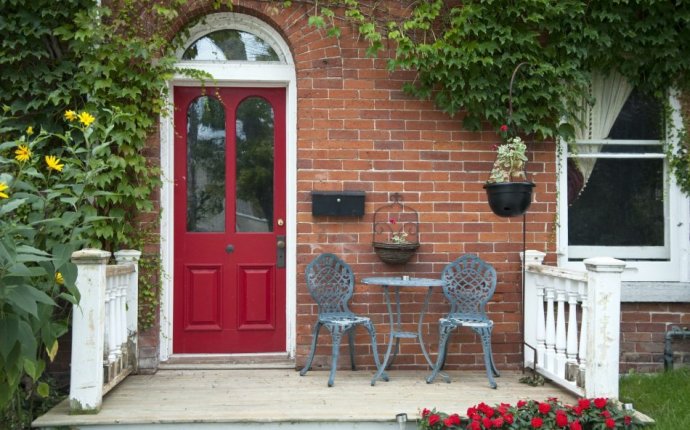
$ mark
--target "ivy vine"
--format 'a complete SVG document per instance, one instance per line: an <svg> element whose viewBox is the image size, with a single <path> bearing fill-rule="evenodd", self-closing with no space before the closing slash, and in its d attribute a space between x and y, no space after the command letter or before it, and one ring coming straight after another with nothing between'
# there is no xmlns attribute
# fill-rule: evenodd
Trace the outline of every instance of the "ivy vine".
<svg viewBox="0 0 690 430"><path fill-rule="evenodd" d="M350 0L344 1L322 1L313 3L313 15L308 22L318 27L330 28L344 21L357 26L360 35L371 43L369 53L374 54L392 45L395 54L389 61L390 70L407 69L417 71L415 79L403 87L407 93L423 99L432 99L438 108L449 114L461 116L465 128L477 130L488 125L497 130L503 123L539 138L563 138L571 142L584 103L594 103L587 94L592 72L618 71L638 89L666 103L669 88L674 87L686 95L690 88L690 3L678 1L631 0L601 1L567 0L555 2L547 0L512 1L492 0L401 2L399 9L386 9L387 3ZM682 135L682 145L669 153L669 159L678 180L686 192L690 191L687 169L689 163L687 135ZM522 62L528 63L515 81L512 117L508 117L508 89L512 71Z"/></svg>

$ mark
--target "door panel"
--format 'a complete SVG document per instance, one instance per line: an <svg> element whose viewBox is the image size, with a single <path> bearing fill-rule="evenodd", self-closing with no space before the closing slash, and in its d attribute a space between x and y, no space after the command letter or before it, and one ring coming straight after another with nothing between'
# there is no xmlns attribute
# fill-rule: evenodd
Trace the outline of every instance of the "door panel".
<svg viewBox="0 0 690 430"><path fill-rule="evenodd" d="M173 353L241 353L285 351L285 269L276 265L277 236L285 236L285 226L275 223L278 218L285 219L285 90L273 88L219 88L175 87L175 188L174 201L175 233Z"/></svg>

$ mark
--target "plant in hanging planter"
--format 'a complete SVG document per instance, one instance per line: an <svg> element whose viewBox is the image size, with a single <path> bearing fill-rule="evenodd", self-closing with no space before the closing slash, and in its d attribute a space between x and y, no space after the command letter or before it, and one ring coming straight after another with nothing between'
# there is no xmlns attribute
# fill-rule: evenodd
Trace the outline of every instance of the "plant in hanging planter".
<svg viewBox="0 0 690 430"><path fill-rule="evenodd" d="M401 229L396 231L392 230L396 228L397 223L396 219L392 218L388 220L392 227L391 238L391 242L397 244L402 244L409 243L407 239L408 233Z"/></svg>
<svg viewBox="0 0 690 430"><path fill-rule="evenodd" d="M531 202L532 189L534 184L526 180L525 165L527 161L525 142L518 136L508 137L509 129L508 125L501 125L499 133L505 139L503 144L496 146L496 158L488 180L484 187L487 193L490 207L495 214L504 217L510 217L523 214L528 208Z"/></svg>

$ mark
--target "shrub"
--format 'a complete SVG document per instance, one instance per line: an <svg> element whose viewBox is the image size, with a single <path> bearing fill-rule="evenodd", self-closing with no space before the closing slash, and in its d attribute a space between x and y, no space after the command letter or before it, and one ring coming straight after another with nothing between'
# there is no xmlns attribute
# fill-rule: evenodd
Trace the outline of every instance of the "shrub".
<svg viewBox="0 0 690 430"><path fill-rule="evenodd" d="M29 127L20 131L6 125L9 118L0 116L0 284L0 369L0 411L4 408L14 396L49 395L49 385L39 380L46 366L46 360L53 360L59 348L58 338L66 332L71 308L78 302L79 295L75 285L77 274L76 266L70 262L72 252L88 244L87 233L93 222L104 219L97 215L96 200L109 193L102 189L100 177L108 173L108 148L112 143L109 138L112 122L117 116L105 111L101 116L108 119L102 126L91 113L67 111L65 115L67 126L65 133L54 133Z"/></svg>

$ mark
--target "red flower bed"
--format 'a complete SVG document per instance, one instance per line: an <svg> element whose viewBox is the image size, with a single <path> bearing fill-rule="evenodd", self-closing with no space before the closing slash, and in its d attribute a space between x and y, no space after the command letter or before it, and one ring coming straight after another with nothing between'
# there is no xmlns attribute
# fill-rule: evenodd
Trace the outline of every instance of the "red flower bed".
<svg viewBox="0 0 690 430"><path fill-rule="evenodd" d="M630 411L623 411L613 402L605 398L587 399L580 399L576 405L563 404L557 398L550 398L544 402L519 400L515 406L508 404L502 404L492 407L482 403L468 409L466 413L467 418L461 419L458 414L449 414L436 410L422 409L420 422L417 428L427 430L462 429L473 430L503 429L507 430L538 429L549 430L553 429L576 430L598 430L621 429L629 430L642 428L641 423L632 416Z"/></svg>

